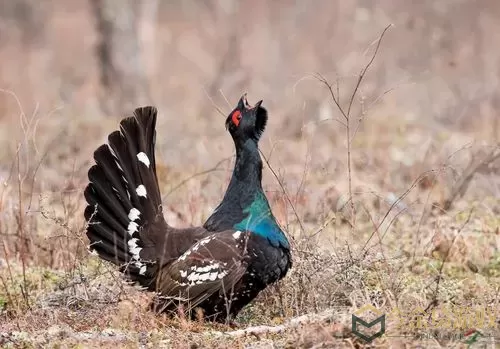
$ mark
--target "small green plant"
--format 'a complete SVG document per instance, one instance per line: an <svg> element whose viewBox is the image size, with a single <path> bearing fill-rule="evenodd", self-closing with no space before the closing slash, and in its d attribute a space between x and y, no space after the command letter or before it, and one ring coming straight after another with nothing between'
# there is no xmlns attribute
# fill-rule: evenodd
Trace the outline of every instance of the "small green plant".
<svg viewBox="0 0 500 349"><path fill-rule="evenodd" d="M0 297L0 312L4 311L6 308L7 302L6 298L5 298L1 296Z"/></svg>

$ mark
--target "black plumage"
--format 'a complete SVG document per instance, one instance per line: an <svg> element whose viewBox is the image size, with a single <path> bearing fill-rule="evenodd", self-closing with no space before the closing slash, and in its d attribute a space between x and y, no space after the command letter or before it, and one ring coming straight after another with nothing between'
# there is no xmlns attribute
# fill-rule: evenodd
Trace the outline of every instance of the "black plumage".
<svg viewBox="0 0 500 349"><path fill-rule="evenodd" d="M221 203L202 227L179 229L170 226L163 217L161 199L156 172L154 148L155 144L157 110L153 107L136 108L134 115L121 120L120 131L112 132L108 138L108 145L102 145L94 153L95 165L90 168L88 175L90 182L85 190L85 195L88 205L85 210L85 217L88 222L87 235L90 241L90 250L95 251L101 258L119 265L122 272L131 280L158 294L152 307L159 312L176 312L180 310L195 316L194 308L201 309L205 318L222 322L234 318L242 308L256 297L261 290L285 276L292 263L289 242L274 218L261 184L262 174L262 162L258 149L258 142L267 122L267 112L259 102L254 106L250 106L243 95L236 107L227 118L226 125L234 141L236 152L236 163L230 183Z"/></svg>

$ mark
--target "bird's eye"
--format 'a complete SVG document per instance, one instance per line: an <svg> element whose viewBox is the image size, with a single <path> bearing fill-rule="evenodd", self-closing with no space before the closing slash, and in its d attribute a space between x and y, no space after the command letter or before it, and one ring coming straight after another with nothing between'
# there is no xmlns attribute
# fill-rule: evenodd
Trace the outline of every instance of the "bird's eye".
<svg viewBox="0 0 500 349"><path fill-rule="evenodd" d="M239 126L240 121L242 117L241 112L238 110L236 110L232 115L232 121L234 125Z"/></svg>

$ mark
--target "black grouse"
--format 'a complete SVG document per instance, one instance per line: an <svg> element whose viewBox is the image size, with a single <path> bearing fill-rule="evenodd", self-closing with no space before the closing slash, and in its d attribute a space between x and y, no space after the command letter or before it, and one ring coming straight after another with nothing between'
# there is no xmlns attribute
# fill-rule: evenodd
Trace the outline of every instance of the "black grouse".
<svg viewBox="0 0 500 349"><path fill-rule="evenodd" d="M158 294L153 305L155 311L173 313L181 311L193 317L199 314L194 309L201 309L204 319L222 322L230 321L266 287L284 277L292 264L289 241L275 220L261 185L262 173L262 162L258 148L258 141L265 128L268 116L260 101L254 106L249 106L245 94L227 118L226 126L233 139L236 150L236 161L231 180L222 201L203 226L180 229L170 226L164 218L156 170L154 149L155 145L157 109L150 106L136 109L134 115L121 120L120 131L112 132L108 137L108 144L101 145L94 153L95 164L88 171L89 183L84 193L88 205L84 214L87 221L87 235L90 241L89 250L96 253L103 259L119 265L121 270L129 279Z"/></svg>

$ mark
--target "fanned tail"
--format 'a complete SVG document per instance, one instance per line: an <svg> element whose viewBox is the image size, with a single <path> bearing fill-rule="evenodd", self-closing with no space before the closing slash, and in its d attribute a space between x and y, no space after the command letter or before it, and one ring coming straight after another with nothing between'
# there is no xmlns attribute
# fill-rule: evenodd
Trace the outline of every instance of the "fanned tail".
<svg viewBox="0 0 500 349"><path fill-rule="evenodd" d="M95 251L102 258L121 266L121 270L133 280L147 287L152 287L157 273L157 259L159 258L156 246L162 246L169 227L163 218L160 192L157 179L154 149L155 145L157 109L149 106L136 109L133 116L128 117L121 121L120 130L109 134L108 145L102 145L93 153L96 164L89 169L88 176L90 181L84 193L88 205L84 214L88 223L87 234L90 241L90 250Z"/></svg>

